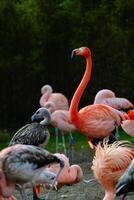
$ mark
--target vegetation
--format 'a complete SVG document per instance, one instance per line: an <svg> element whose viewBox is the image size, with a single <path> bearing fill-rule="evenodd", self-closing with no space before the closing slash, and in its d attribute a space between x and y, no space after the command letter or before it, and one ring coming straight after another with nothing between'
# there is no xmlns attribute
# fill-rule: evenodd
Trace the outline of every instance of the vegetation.
<svg viewBox="0 0 134 200"><path fill-rule="evenodd" d="M75 151L76 151L80 149L89 149L89 146L85 137L85 136L82 135L77 132L75 132L73 133L74 141L74 145L73 147ZM0 134L0 149L4 149L3 148L8 146L9 142L11 139L13 134L14 134L13 132L11 133L5 131L1 131ZM50 135L50 139L49 143L45 148L50 151L53 152L55 152L56 147L55 144L55 134L54 129L55 128L49 127ZM67 151L69 151L70 145L69 140L70 142L70 135L65 135L65 140ZM59 152L63 152L62 141L61 134L59 134Z"/></svg>
<svg viewBox="0 0 134 200"><path fill-rule="evenodd" d="M30 121L30 116L39 106L40 89L42 85L49 83L55 89L53 90L62 92L71 100L73 94L82 76L84 62L81 58L70 61L70 54L72 49L85 45L90 47L92 52L93 64L93 71L90 85L84 94L81 102L81 106L91 103L97 91L103 88L112 89L119 96L124 96L133 101L133 92L132 88L133 82L133 51L134 29L132 29L133 23L133 16L134 10L133 1L119 0L108 1L104 0L48 0L14 0L10 1L6 0L0 0L0 87L1 96L0 101L0 129L15 130Z"/></svg>

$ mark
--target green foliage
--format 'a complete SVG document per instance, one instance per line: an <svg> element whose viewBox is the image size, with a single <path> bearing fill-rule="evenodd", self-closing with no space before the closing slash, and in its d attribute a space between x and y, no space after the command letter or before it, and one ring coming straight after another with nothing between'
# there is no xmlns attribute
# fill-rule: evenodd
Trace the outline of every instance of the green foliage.
<svg viewBox="0 0 134 200"><path fill-rule="evenodd" d="M85 65L82 58L70 61L70 54L72 49L82 46L89 46L92 52L93 66L92 76L90 84L83 96L80 106L92 103L94 96L99 89L106 88L111 89L119 96L123 96L133 100L133 95L132 88L134 75L132 71L133 67L133 36L134 32L133 25L133 16L134 10L133 1L117 0L112 1L100 0L54 0L14 0L10 1L6 0L0 0L0 87L1 94L0 103L1 107L0 112L0 128L15 129L30 121L31 114L36 110L39 105L40 90L41 86L48 83L51 84L55 91L63 92L70 100L82 76L84 70L82 66Z"/></svg>

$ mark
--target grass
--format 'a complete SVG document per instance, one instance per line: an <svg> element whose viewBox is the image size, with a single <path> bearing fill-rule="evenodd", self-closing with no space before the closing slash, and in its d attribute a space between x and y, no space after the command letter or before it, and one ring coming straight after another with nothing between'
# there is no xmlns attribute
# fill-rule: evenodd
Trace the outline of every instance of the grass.
<svg viewBox="0 0 134 200"><path fill-rule="evenodd" d="M77 132L75 132L73 133L74 143L75 141L74 146L75 150L84 149L89 149L88 144L86 138L86 137L81 134ZM12 137L15 132L15 131L12 133L9 132L4 130L1 130L0 133L0 150L8 146L8 144ZM45 148L51 152L55 152L55 135L54 128L50 127L49 126L50 136L50 140L48 144ZM65 136L65 140L67 151L69 148L70 143L69 145L70 136L71 135L67 134ZM60 133L59 136L59 143L62 143L62 138ZM61 149L61 153L63 151L62 147Z"/></svg>

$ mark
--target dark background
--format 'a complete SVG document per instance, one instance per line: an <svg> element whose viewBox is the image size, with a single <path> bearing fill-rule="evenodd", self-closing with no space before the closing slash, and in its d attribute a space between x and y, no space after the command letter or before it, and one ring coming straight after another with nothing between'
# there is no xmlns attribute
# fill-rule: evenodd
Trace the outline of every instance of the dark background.
<svg viewBox="0 0 134 200"><path fill-rule="evenodd" d="M0 129L14 130L20 127L26 123L30 122L30 117L39 106L40 91L41 85L50 84L55 92L60 92L66 95L70 102L73 94L83 75L85 67L85 59L77 57L73 60L69 59L72 49L87 45L91 50L92 54L93 66L91 81L82 97L80 107L93 103L95 94L101 89L106 88L113 90L117 96L125 97L133 102L134 76L133 70L134 66L133 46L134 42L134 28L133 24L134 14L134 5L132 0L128 1L124 0L11 0L0 0L0 95Z"/></svg>

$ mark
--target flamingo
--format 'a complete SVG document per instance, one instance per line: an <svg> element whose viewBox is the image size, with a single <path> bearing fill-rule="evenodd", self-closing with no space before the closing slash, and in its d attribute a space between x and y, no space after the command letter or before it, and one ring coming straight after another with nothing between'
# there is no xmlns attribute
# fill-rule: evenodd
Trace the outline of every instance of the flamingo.
<svg viewBox="0 0 134 200"><path fill-rule="evenodd" d="M58 110L54 111L51 115L51 119L50 124L54 127L58 127L58 129L62 131L63 133L64 131L64 135L70 133L70 160L73 160L74 158L73 146L74 144L74 139L71 133L72 132L76 130L76 128L71 122L69 119L69 111L63 110ZM40 120L45 117L44 114L44 109L46 108L42 107L44 108L39 108L32 117L33 120L36 121ZM57 148L56 151L57 153ZM66 155L66 150L65 153Z"/></svg>
<svg viewBox="0 0 134 200"><path fill-rule="evenodd" d="M122 98L116 97L114 92L108 89L103 89L99 91L96 95L94 100L94 104L103 104L108 105L116 109L121 110L128 110L134 108L134 106L128 99L124 98Z"/></svg>
<svg viewBox="0 0 134 200"><path fill-rule="evenodd" d="M51 119L51 117L49 112L45 107L43 110L43 114L42 121L39 123L35 123L27 124L18 130L14 135L11 140L9 144L9 146L12 146L18 144L22 144L38 146L43 147L48 144L49 138L50 138L50 134L46 126L48 125ZM36 192L38 192L39 188L40 187L36 187L36 189L37 190L33 189L34 195L34 199L37 198ZM34 119L31 120L34 121Z"/></svg>
<svg viewBox="0 0 134 200"><path fill-rule="evenodd" d="M39 123L35 123L27 124L18 130L14 135L9 144L9 146L11 146L17 144L23 144L39 146L43 146L47 144L49 140L50 136L50 134L46 126L50 123L51 117L51 116L48 110L44 108L43 113L43 120ZM34 119L31 120L34 121Z"/></svg>
<svg viewBox="0 0 134 200"><path fill-rule="evenodd" d="M121 125L122 126L120 126L116 129L116 133L115 135L117 140L123 140L128 141L134 143L134 109L132 111L131 109L128 113L128 117L130 118L124 121L123 120Z"/></svg>
<svg viewBox="0 0 134 200"><path fill-rule="evenodd" d="M125 197L127 194L127 193L134 192L134 158L128 168L120 178L116 186L116 195L118 196L124 194Z"/></svg>
<svg viewBox="0 0 134 200"><path fill-rule="evenodd" d="M105 195L103 199L104 200L115 200L116 194L116 185L119 179L124 172L127 168L133 159L134 157L134 148L131 144L127 143L117 142L117 141L112 144L108 144L108 142L103 142L103 145L99 143L96 148L95 156L93 160L91 170L92 168L95 177L99 182L101 184L105 191Z"/></svg>
<svg viewBox="0 0 134 200"><path fill-rule="evenodd" d="M61 93L55 93L50 85L44 85L41 89L42 96L41 97L39 103L40 101L40 106L43 107L47 108L51 113L53 113L58 110L59 110L60 113L60 110L64 110L65 112L68 111L69 107L69 103L67 98L66 97L66 96ZM58 129L62 130L61 131L62 139L62 144L64 149L65 155L66 153L66 147L65 142L64 131L57 126L53 126L55 127L56 143L56 152L58 152ZM72 134L71 137L72 139Z"/></svg>
<svg viewBox="0 0 134 200"><path fill-rule="evenodd" d="M42 97L41 95L40 101L40 105L41 107L45 107L48 108L51 113L55 111L56 110L67 110L69 109L69 105L68 100L62 93L53 93L53 90L51 86L49 85L44 85L41 89ZM52 103L52 107L51 105Z"/></svg>
<svg viewBox="0 0 134 200"><path fill-rule="evenodd" d="M91 73L92 64L91 55L90 49L87 47L80 47L82 48L74 49L72 52L72 57L75 53L76 56L83 56L86 60L86 69L83 77L77 89L72 98L70 107L69 111L70 115L70 119L71 121L81 133L87 136L89 145L93 148L92 141L95 138L103 138L110 135L115 128L115 127L120 125L122 121L127 119L128 117L126 114L119 111L109 106L103 104L99 104L89 105L83 108L78 112L78 108L81 97L90 79Z"/></svg>
<svg viewBox="0 0 134 200"><path fill-rule="evenodd" d="M63 186L65 185L69 185L69 186L80 182L83 178L83 173L81 167L78 165L71 165L70 167L69 160L64 154L57 153L53 154L58 157L60 159L64 161L64 167L62 171L57 179L57 184L56 188L59 189ZM44 170L50 171L57 174L57 173L59 170L59 166L56 164L52 165L50 165Z"/></svg>
<svg viewBox="0 0 134 200"><path fill-rule="evenodd" d="M126 133L130 136L134 137L134 109L128 112L129 119L122 122L121 126Z"/></svg>
<svg viewBox="0 0 134 200"><path fill-rule="evenodd" d="M30 183L34 185L46 182L46 177L49 182L53 182L52 186L53 184L54 186L55 182L61 171L64 166L64 162L51 153L41 148L30 145L26 145L19 144L6 148L0 152L0 191L2 196L8 198L12 195L15 189L16 184L20 186L20 192L22 200L27 200L27 197L24 188L25 184ZM60 165L60 169L56 176L54 173L52 173L44 171L44 166L45 168L48 164L52 164L53 163L59 163Z"/></svg>

